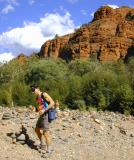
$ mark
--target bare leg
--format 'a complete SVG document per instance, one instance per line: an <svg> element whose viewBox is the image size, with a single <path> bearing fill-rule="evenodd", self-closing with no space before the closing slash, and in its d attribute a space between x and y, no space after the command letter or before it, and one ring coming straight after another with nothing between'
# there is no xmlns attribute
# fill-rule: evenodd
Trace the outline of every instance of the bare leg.
<svg viewBox="0 0 134 160"><path fill-rule="evenodd" d="M42 134L40 130L41 129L36 127L35 130L36 133L40 141L40 145L42 146L40 146L43 150L45 146L44 140L43 138L44 138L42 135Z"/></svg>
<svg viewBox="0 0 134 160"><path fill-rule="evenodd" d="M42 140L42 135L40 131L40 128L36 127L35 130L36 133L40 141Z"/></svg>
<svg viewBox="0 0 134 160"><path fill-rule="evenodd" d="M50 152L50 149L52 142L49 132L50 131L43 131L43 134L45 138L47 147L47 151Z"/></svg>

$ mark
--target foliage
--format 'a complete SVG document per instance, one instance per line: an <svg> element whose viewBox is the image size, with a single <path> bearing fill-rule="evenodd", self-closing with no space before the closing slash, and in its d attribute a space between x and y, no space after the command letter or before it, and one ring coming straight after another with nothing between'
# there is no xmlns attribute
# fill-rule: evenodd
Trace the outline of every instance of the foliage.
<svg viewBox="0 0 134 160"><path fill-rule="evenodd" d="M81 99L82 97L82 87L81 82L82 84L81 80L83 80L78 76L76 76L72 74L72 76L71 74L68 78L67 84L68 83L69 88L67 97L65 99L65 103L68 104L69 107L73 109L75 108L75 101Z"/></svg>
<svg viewBox="0 0 134 160"><path fill-rule="evenodd" d="M132 88L127 84L125 84L118 86L118 87L115 94L116 94L112 108L112 110L118 111L122 113L126 113L124 112L128 111L130 112L132 104L133 104L133 98L134 100L133 92Z"/></svg>
<svg viewBox="0 0 134 160"><path fill-rule="evenodd" d="M126 20L132 21L133 19L134 21L134 16L131 12L126 15Z"/></svg>
<svg viewBox="0 0 134 160"><path fill-rule="evenodd" d="M118 111L122 113L129 114L129 113L134 115L134 95L133 97L134 89L134 58L130 58L127 63L121 62L123 61L115 62L101 63L97 60L75 60L68 63L60 59L55 60L53 59L41 59L34 55L27 59L26 64L21 64L16 60L11 61L8 63L0 65L0 105L5 105L12 106L13 103L16 106L22 106L31 104L35 104L35 97L29 92L30 86L34 83L38 83L41 89L49 94L55 100L59 99L62 109L68 107L72 109L86 110L90 110L92 108L99 110L105 110Z"/></svg>

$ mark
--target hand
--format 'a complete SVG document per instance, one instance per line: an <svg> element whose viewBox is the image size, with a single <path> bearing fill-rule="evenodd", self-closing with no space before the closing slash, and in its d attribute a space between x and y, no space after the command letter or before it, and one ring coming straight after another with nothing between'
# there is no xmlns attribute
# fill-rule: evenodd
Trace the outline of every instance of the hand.
<svg viewBox="0 0 134 160"><path fill-rule="evenodd" d="M39 111L39 115L41 116L42 115L45 113L45 110L43 109Z"/></svg>
<svg viewBox="0 0 134 160"><path fill-rule="evenodd" d="M30 104L29 108L31 111L35 111L35 107L31 105Z"/></svg>

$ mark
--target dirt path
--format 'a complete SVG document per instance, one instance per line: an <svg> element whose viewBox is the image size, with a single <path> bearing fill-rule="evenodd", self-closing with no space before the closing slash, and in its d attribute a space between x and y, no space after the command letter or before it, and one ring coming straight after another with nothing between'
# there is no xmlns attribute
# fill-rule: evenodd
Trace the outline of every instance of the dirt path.
<svg viewBox="0 0 134 160"><path fill-rule="evenodd" d="M129 117L124 116L124 115L107 112L100 112L94 113L93 117L90 112L69 111L65 111L60 113L60 117L55 120L51 125L51 130L53 141L53 146L54 150L52 154L48 157L46 153L47 158L43 158L36 148L39 142L35 134L33 129L35 125L37 119L35 113L28 113L26 109L19 111L15 110L3 109L1 107L0 122L0 160L41 160L46 159L57 160L134 160L134 117L129 116ZM12 143L12 138L8 134L14 132L19 133L21 130L21 121L26 129L29 136L29 144L25 144L23 145L18 142L15 144ZM9 112L10 112L10 116L9 120L3 120L2 118L3 114Z"/></svg>

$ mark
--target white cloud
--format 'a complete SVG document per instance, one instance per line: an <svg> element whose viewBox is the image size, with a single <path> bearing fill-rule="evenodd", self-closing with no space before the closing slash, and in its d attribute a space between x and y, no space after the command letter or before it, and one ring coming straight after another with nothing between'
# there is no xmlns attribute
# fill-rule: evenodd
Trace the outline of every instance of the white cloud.
<svg viewBox="0 0 134 160"><path fill-rule="evenodd" d="M92 12L90 15L93 17L94 17L94 13L96 12Z"/></svg>
<svg viewBox="0 0 134 160"><path fill-rule="evenodd" d="M7 13L12 12L16 9L14 8L19 5L18 1L16 0L0 0L0 3L6 2L6 6L0 11L2 14L9 14Z"/></svg>
<svg viewBox="0 0 134 160"><path fill-rule="evenodd" d="M13 5L18 6L19 5L18 0L7 0L9 4L11 3Z"/></svg>
<svg viewBox="0 0 134 160"><path fill-rule="evenodd" d="M29 5L33 5L35 2L35 0L29 0L28 4L29 2Z"/></svg>
<svg viewBox="0 0 134 160"><path fill-rule="evenodd" d="M18 6L19 4L18 0L0 0L0 3L6 2L7 4L11 4L15 6Z"/></svg>
<svg viewBox="0 0 134 160"><path fill-rule="evenodd" d="M8 4L5 8L2 9L1 13L5 14L9 14L7 13L14 11L14 7L12 5Z"/></svg>
<svg viewBox="0 0 134 160"><path fill-rule="evenodd" d="M0 53L0 62L10 61L10 60L14 58L14 57L11 52L6 52L8 53Z"/></svg>
<svg viewBox="0 0 134 160"><path fill-rule="evenodd" d="M68 12L67 11L61 4L59 7L59 10L63 12L64 13Z"/></svg>
<svg viewBox="0 0 134 160"><path fill-rule="evenodd" d="M73 4L77 2L79 0L67 0L68 2Z"/></svg>
<svg viewBox="0 0 134 160"><path fill-rule="evenodd" d="M5 50L9 52L14 53L14 56L16 56L20 53L24 53L28 55L32 53L34 51L39 51L41 47L42 44L49 39L52 39L57 34L61 36L62 35L67 34L71 32L73 32L76 27L73 22L71 18L71 16L67 11L62 17L60 14L56 13L45 14L44 17L40 18L40 19L39 23L29 22L24 22L24 26L21 28L15 28L1 34L0 37L0 52L5 52Z"/></svg>
<svg viewBox="0 0 134 160"><path fill-rule="evenodd" d="M85 16L87 16L88 15L86 10L82 9L84 10L81 10L81 13Z"/></svg>
<svg viewBox="0 0 134 160"><path fill-rule="evenodd" d="M119 6L113 4L111 5L112 4L107 4L108 6L114 9L119 8Z"/></svg>

